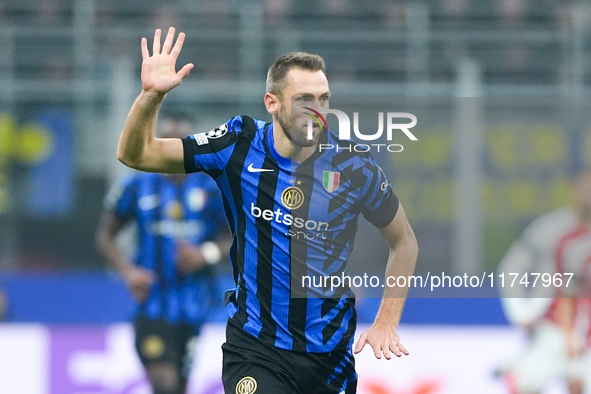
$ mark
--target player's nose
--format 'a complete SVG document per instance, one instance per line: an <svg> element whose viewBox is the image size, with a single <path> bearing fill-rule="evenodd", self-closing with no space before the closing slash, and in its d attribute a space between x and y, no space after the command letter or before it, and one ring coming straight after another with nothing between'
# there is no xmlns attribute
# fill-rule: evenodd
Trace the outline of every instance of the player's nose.
<svg viewBox="0 0 591 394"><path fill-rule="evenodd" d="M309 107L317 111L319 111L323 109L324 108L322 105L321 99L316 97L309 103Z"/></svg>

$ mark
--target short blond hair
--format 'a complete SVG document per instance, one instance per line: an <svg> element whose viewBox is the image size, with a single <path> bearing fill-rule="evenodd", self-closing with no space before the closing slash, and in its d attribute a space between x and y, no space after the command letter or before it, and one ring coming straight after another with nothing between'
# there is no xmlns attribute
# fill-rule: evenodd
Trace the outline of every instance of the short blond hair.
<svg viewBox="0 0 591 394"><path fill-rule="evenodd" d="M324 60L320 55L303 52L292 52L280 56L276 59L267 72L266 87L266 92L280 96L284 86L285 76L291 69L296 68L312 71L322 71L326 76L326 69Z"/></svg>

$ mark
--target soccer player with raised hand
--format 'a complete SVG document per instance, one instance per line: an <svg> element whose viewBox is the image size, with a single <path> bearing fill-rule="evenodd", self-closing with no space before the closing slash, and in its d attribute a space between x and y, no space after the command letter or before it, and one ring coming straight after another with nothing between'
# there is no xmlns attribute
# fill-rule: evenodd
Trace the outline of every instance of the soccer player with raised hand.
<svg viewBox="0 0 591 394"><path fill-rule="evenodd" d="M223 378L225 393L347 393L355 393L357 382L353 353L356 316L353 291L347 286L332 290L317 287L303 287L302 278L307 275L325 276L344 272L353 246L358 218L361 214L378 229L390 248L386 276L409 276L413 273L418 251L416 238L392 186L370 154L355 152L353 141L341 140L329 130L314 126L311 140L307 136L307 116L302 108L318 110L329 107L330 92L323 59L317 55L297 51L280 56L268 70L264 103L272 123L238 115L208 132L198 132L182 139L159 139L154 136L154 125L159 108L166 94L187 76L193 66L189 63L176 71L176 61L184 40L183 32L174 40L175 30L171 27L161 48L161 33L157 29L150 56L146 39L142 39L142 91L131 108L119 142L118 159L128 166L144 171L175 173L205 172L215 180L222 193L233 239L230 253L236 287L226 292L227 329L223 352ZM398 336L397 330L407 288L387 288L373 326L360 336L354 352L360 352L366 344L372 346L376 358L408 355ZM330 144L344 149L318 151L318 144Z"/></svg>

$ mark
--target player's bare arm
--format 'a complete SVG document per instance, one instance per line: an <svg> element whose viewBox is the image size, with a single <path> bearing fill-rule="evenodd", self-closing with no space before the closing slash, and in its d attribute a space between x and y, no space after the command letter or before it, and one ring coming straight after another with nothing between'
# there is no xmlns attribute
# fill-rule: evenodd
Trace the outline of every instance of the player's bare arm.
<svg viewBox="0 0 591 394"><path fill-rule="evenodd" d="M366 332L362 333L355 347L355 353L359 353L367 343L372 347L376 358L380 359L383 354L386 359L391 359L393 353L398 357L409 354L408 350L402 344L397 333L398 325L408 290L407 288L394 287L390 288L386 287L380 307L373 324ZM402 276L408 277L413 274L418 253L418 246L416 238L403 209L400 204L397 214L390 224L379 231L390 246L389 258L386 269L386 277L391 276L395 277Z"/></svg>
<svg viewBox="0 0 591 394"><path fill-rule="evenodd" d="M98 248L109 263L121 276L135 299L139 302L144 302L148 297L150 293L150 288L155 279L154 274L148 270L134 265L120 248L117 242L117 237L126 223L118 219L114 213L110 211L106 211L102 214L96 234L96 243Z"/></svg>
<svg viewBox="0 0 591 394"><path fill-rule="evenodd" d="M583 349L582 343L577 335L575 322L576 310L576 298L570 297L564 294L560 294L560 297L556 297L556 316L559 327L563 330L566 340L566 346L567 356L571 358L575 358L579 356Z"/></svg>
<svg viewBox="0 0 591 394"><path fill-rule="evenodd" d="M126 121L119 141L117 156L122 163L130 167L144 171L168 173L184 173L182 143L180 139L164 139L155 137L155 127L157 112L166 94L181 83L193 67L192 63L186 64L177 73L176 68L176 62L182 48L185 37L184 33L180 32L175 42L175 29L170 27L163 43L161 43L161 29L155 31L151 56L148 47L148 43L145 37L141 40L142 63L141 72L142 91L133 104Z"/></svg>

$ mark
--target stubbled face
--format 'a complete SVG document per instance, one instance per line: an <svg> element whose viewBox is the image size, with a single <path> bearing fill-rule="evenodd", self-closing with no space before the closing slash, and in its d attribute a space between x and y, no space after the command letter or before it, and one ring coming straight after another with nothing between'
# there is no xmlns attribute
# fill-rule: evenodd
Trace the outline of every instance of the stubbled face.
<svg viewBox="0 0 591 394"><path fill-rule="evenodd" d="M281 97L279 97L277 118L286 136L290 139L292 144L301 147L308 147L313 146L317 143L321 130L317 123L312 121L313 127L313 138L308 140L308 122L311 118L305 112L311 112L304 107L315 109L316 111L329 108L330 91L327 78L322 71L310 71L297 68L293 68L287 73Z"/></svg>

